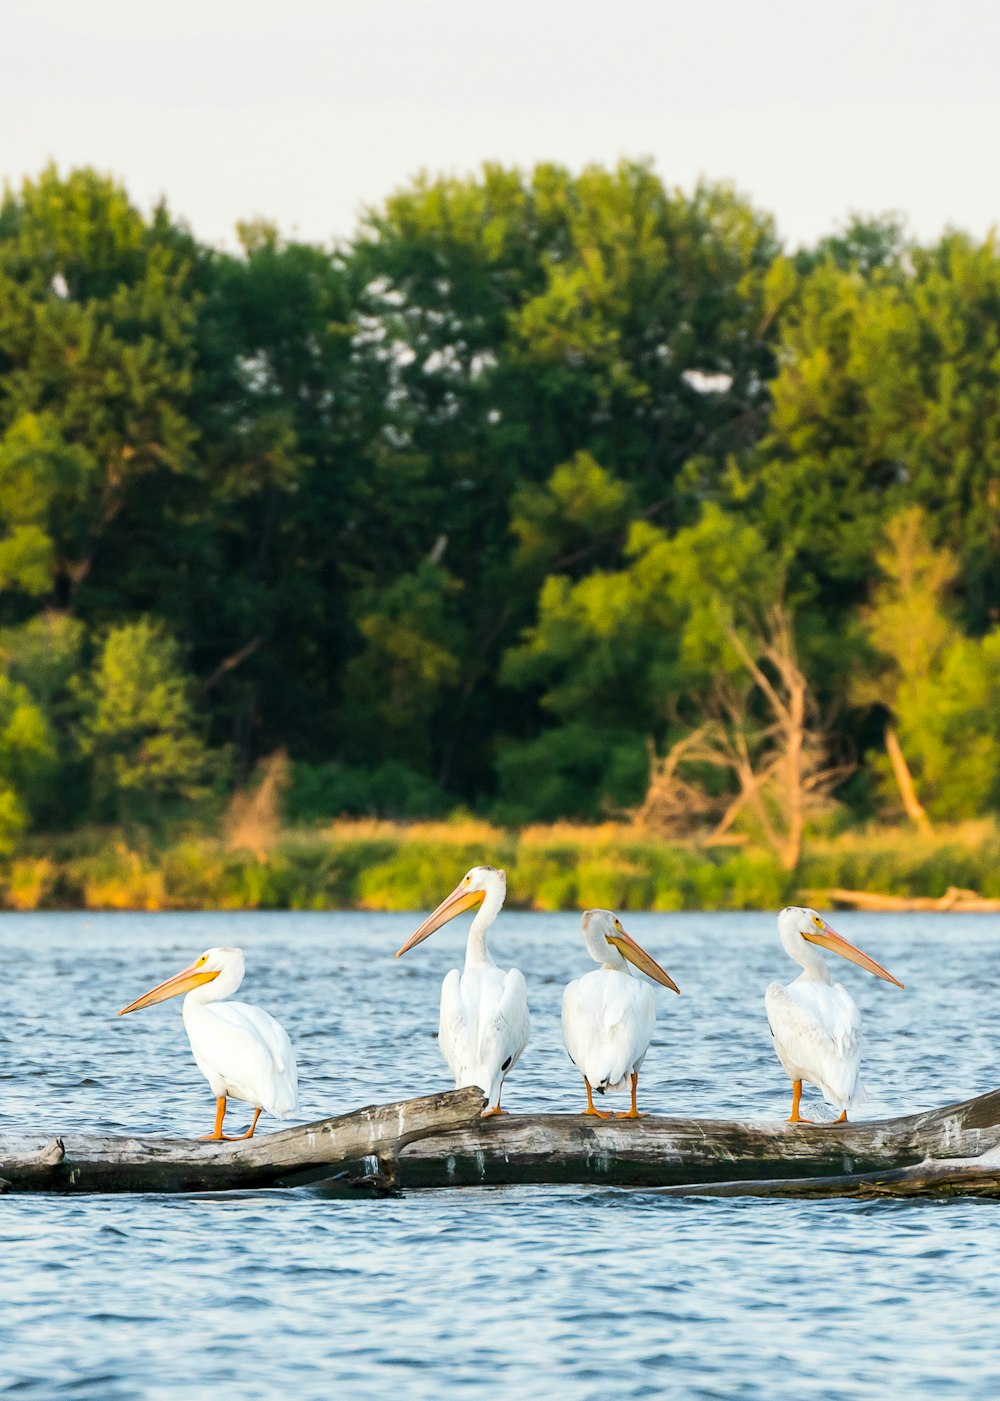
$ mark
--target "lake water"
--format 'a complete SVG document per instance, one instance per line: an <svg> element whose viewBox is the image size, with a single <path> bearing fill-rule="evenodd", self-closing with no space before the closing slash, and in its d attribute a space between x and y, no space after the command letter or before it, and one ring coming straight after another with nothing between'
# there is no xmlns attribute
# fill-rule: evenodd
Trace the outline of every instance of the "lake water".
<svg viewBox="0 0 1000 1401"><path fill-rule="evenodd" d="M324 1201L304 1190L183 1197L0 1198L0 1395L23 1398L378 1398L553 1397L841 1398L883 1396L1000 1396L1000 1203L879 1203L674 1199L623 1189L509 1188L434 1192L381 1201ZM299 1057L303 1120L448 1086L434 1036L440 978L462 955L465 921L457 921L397 963L391 955L416 925L415 917L349 914L59 915L0 916L0 1128L203 1134L212 1126L213 1100L190 1056L177 1001L117 1020L115 1010L213 944L240 944L248 954L242 997L270 1009L288 1029ZM910 1112L998 1087L1000 919L991 916L838 916L836 926L908 984L905 993L833 959L865 1015L864 1075L870 1098L858 1117ZM680 983L682 998L657 988L660 1021L640 1082L640 1108L682 1114L774 1119L788 1114L789 1086L772 1051L761 999L771 978L793 976L770 915L630 916L625 925ZM533 1038L503 1096L509 1110L579 1110L583 1086L560 1044L561 985L589 967L576 916L506 913L493 933L496 958L525 970L534 1020Z"/></svg>

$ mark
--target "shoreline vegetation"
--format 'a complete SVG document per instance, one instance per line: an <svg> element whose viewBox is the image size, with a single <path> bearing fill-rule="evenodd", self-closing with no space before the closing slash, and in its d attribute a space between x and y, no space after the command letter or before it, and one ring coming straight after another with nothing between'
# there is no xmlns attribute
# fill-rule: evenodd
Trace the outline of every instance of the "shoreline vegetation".
<svg viewBox="0 0 1000 1401"><path fill-rule="evenodd" d="M673 189L643 160L609 167L483 168L465 177L420 177L364 212L354 237L335 248L299 243L261 220L240 224L238 253L201 245L164 204L145 214L114 180L92 169L47 170L0 195L0 885L7 908L425 908L468 866L488 859L508 868L512 903L531 909L767 909L834 891L941 901L952 887L999 899L1000 710L1000 239L948 231L931 244L914 241L896 216L852 220L811 247L785 248L770 215L726 185Z"/></svg>
<svg viewBox="0 0 1000 1401"><path fill-rule="evenodd" d="M876 895L941 900L955 887L994 899L1000 897L1000 828L990 819L938 828L926 835L901 828L874 827L811 840L795 870L786 871L773 853L748 843L663 842L628 824L528 826L517 830L463 817L453 821L401 823L375 820L341 820L321 828L282 828L249 847L201 836L163 841L96 827L53 839L36 838L0 867L0 898L6 911L61 910L126 911L193 910L333 910L414 911L431 907L470 865L484 862L504 867L508 875L508 908L555 911L607 906L621 911L772 910L799 901L828 906L831 891L869 892Z"/></svg>

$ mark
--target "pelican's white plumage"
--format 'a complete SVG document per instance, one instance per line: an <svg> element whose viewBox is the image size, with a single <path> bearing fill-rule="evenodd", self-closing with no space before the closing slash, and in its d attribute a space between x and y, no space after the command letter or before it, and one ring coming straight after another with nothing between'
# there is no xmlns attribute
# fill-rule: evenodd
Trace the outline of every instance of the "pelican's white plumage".
<svg viewBox="0 0 1000 1401"><path fill-rule="evenodd" d="M616 914L606 910L587 910L581 918L586 948L599 967L566 985L561 1006L563 1035L568 1053L585 1080L588 1105L586 1113L601 1116L592 1103L592 1088L602 1093L621 1089L631 1082L632 1102L628 1117L637 1117L636 1098L638 1073L646 1055L655 1028L656 1010L653 989L648 983L631 975L630 962L660 983L678 992L675 982L625 932Z"/></svg>
<svg viewBox="0 0 1000 1401"><path fill-rule="evenodd" d="M486 1114L498 1113L503 1081L516 1064L527 1043L530 1031L526 983L519 969L502 970L494 963L487 945L487 932L502 908L506 891L506 874L497 868L482 866L472 868L455 889L420 926L397 954L397 958L463 911L479 906L469 931L464 970L452 969L442 982L438 1044L458 1087L478 1085L487 1097Z"/></svg>
<svg viewBox="0 0 1000 1401"><path fill-rule="evenodd" d="M283 1027L264 1010L239 1001L222 1001L241 986L246 969L242 949L216 947L208 950L189 967L124 1008L120 1016L185 992L182 1017L196 1063L206 1078L217 1100L216 1126L212 1137L221 1138L227 1099L234 1098L254 1106L255 1114L247 1137L252 1136L261 1110L283 1120L298 1109L297 1065L291 1043Z"/></svg>
<svg viewBox="0 0 1000 1401"><path fill-rule="evenodd" d="M886 980L902 986L891 974L835 932L817 912L809 908L791 907L782 910L778 918L779 937L787 953L804 971L789 986L774 981L765 992L765 1007L778 1058L793 1084L793 1101L790 1122L800 1122L799 1105L803 1081L818 1087L827 1102L845 1118L847 1109L863 1102L866 1094L859 1077L861 1054L861 1015L845 986L831 983L827 964L814 945L824 946Z"/></svg>
<svg viewBox="0 0 1000 1401"><path fill-rule="evenodd" d="M786 986L775 981L766 990L765 1005L779 1060L792 1081L805 1081L816 1086L830 1105L840 1111L864 1102L865 1092L859 1077L861 1049L861 1021L859 1009L843 985L805 982L801 978Z"/></svg>

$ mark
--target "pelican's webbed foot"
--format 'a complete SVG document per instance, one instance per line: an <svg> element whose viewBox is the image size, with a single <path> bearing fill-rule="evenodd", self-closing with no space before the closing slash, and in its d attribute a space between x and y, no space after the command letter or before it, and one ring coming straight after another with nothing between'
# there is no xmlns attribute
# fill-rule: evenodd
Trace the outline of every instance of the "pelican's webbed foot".
<svg viewBox="0 0 1000 1401"><path fill-rule="evenodd" d="M584 1076L587 1098L587 1108L583 1112L584 1116L596 1117L603 1120L611 1117L610 1112L602 1112L597 1110L593 1102L592 1093L592 1088L588 1079Z"/></svg>

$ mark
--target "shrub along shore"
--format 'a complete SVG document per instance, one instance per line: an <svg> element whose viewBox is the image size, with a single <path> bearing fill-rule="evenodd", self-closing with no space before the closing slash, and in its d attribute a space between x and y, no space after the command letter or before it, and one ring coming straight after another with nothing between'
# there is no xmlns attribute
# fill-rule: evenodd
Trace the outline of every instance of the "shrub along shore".
<svg viewBox="0 0 1000 1401"><path fill-rule="evenodd" d="M509 907L550 911L600 906L621 910L770 910L795 901L823 902L823 892L837 887L911 897L941 897L952 885L1000 897L1000 830L991 822L964 824L921 836L904 829L878 827L812 841L795 872L786 871L769 851L748 845L709 846L658 841L626 825L579 826L566 824L507 829L476 821L404 824L344 820L322 829L286 829L256 851L228 848L222 841L191 837L163 845L96 828L48 843L40 839L0 867L3 906L9 910L298 910L357 909L379 911L421 910L434 906L472 864L491 863L507 869Z"/></svg>

